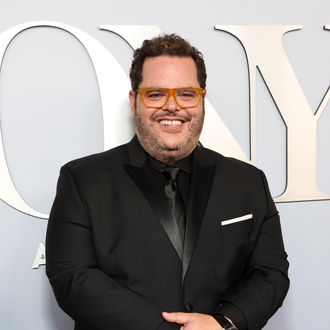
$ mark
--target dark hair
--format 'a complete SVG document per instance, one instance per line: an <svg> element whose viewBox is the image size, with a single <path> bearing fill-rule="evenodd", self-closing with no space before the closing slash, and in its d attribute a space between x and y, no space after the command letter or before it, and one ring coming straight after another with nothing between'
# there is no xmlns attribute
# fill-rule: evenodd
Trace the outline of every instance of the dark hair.
<svg viewBox="0 0 330 330"><path fill-rule="evenodd" d="M138 89L142 79L142 71L144 60L148 57L154 57L164 55L186 57L190 57L194 60L197 70L197 78L199 83L202 88L205 88L206 84L206 77L207 77L205 65L202 53L200 52L187 41L176 34L162 34L149 40L144 40L142 46L134 51L132 64L130 71L131 86L134 91Z"/></svg>

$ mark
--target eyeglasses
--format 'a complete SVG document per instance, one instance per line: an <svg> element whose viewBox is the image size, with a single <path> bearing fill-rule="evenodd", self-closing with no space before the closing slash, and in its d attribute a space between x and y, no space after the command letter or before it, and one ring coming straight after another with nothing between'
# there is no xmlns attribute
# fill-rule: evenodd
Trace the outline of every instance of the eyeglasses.
<svg viewBox="0 0 330 330"><path fill-rule="evenodd" d="M144 105L144 106L154 108L162 108L167 102L170 96L173 96L176 102L181 108L185 108L196 107L200 101L200 100L205 94L205 88L143 88L138 88L135 92L139 94Z"/></svg>

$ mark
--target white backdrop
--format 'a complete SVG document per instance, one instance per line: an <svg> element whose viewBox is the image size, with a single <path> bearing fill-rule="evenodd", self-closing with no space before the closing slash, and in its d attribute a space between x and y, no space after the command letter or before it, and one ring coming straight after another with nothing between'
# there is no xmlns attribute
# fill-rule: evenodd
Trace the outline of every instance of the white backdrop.
<svg viewBox="0 0 330 330"><path fill-rule="evenodd" d="M323 30L323 26L330 23L329 15L330 5L328 1L266 1L223 0L198 2L169 0L163 3L142 0L136 3L128 0L116 1L18 1L0 0L0 34L18 24L35 21L57 21L79 29L97 40L111 52L127 75L133 50L117 34L99 30L99 25L155 25L165 32L176 32L187 38L204 53L208 71L208 99L245 153L249 154L249 93L247 64L243 49L238 40L226 33L214 30L214 25L303 25L302 30L283 35L283 45L291 65L311 108L316 110L330 83L330 31ZM104 150L102 105L96 73L85 49L73 36L61 30L47 27L38 27L21 32L8 47L0 70L0 124L7 163L15 186L26 203L40 212L48 213L54 196L59 167L69 160ZM44 241L47 221L22 213L0 200L0 328L7 330L33 329L42 330L68 330L73 328L73 323L57 306L45 275L44 265L32 270L32 264L41 241ZM328 261L330 222L330 201L314 201L277 204L282 220L283 233L290 262L291 288L283 306L264 329L270 330L281 329L302 330L328 324L330 265ZM273 196L281 194L286 186L286 128L261 77L257 74L256 104L257 122L257 151L256 164L266 172ZM317 178L320 191L330 194L330 156L328 142L330 138L330 110L328 105L318 122L317 141ZM128 124L121 119L114 126L126 132ZM128 113L128 102L123 100L122 109ZM5 182L0 176L0 188Z"/></svg>

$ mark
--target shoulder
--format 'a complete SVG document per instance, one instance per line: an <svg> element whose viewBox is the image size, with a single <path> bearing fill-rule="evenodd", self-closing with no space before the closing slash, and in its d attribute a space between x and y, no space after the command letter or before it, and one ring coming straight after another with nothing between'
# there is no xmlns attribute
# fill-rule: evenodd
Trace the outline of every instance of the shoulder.
<svg viewBox="0 0 330 330"><path fill-rule="evenodd" d="M198 147L197 151L200 157L204 158L207 162L214 163L217 167L221 167L222 170L227 172L228 171L233 173L252 174L256 174L260 175L260 169L253 165L244 161L234 158L225 156L213 150L203 147Z"/></svg>
<svg viewBox="0 0 330 330"><path fill-rule="evenodd" d="M199 153L199 159L203 158L205 163L206 162L215 166L215 171L214 182L220 184L225 184L232 189L255 190L263 192L268 190L268 185L267 180L262 170L251 164L235 158L227 157L212 150L202 147Z"/></svg>
<svg viewBox="0 0 330 330"><path fill-rule="evenodd" d="M214 184L222 190L226 190L227 192L240 193L246 196L257 196L256 200L262 201L263 199L268 205L271 198L267 180L262 170L251 164L231 157L226 157L212 150L206 148L202 148L202 154L214 164L216 168L214 179ZM274 206L272 210L276 210Z"/></svg>
<svg viewBox="0 0 330 330"><path fill-rule="evenodd" d="M128 143L103 152L90 155L80 158L71 161L62 166L67 169L72 173L77 175L86 174L86 173L91 174L97 172L112 171L119 167L122 167L122 164L126 163L129 159L128 150Z"/></svg>

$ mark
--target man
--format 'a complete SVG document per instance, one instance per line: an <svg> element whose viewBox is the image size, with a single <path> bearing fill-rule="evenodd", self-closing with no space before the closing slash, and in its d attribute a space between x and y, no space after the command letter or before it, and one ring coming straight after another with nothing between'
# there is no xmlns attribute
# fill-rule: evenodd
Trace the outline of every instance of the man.
<svg viewBox="0 0 330 330"><path fill-rule="evenodd" d="M205 66L201 53L180 37L172 34L160 36L144 42L141 48L135 51L130 74L132 89L129 93L131 111L136 127L136 135L131 142L108 151L71 162L62 167L56 196L50 217L47 233L47 273L59 304L76 322L75 329L83 330L102 329L124 330L129 329L153 330L178 329L184 330L261 329L281 305L289 286L287 275L288 264L283 245L279 217L271 197L264 174L252 166L234 159L227 158L201 146L198 141L203 126L206 77Z"/></svg>

